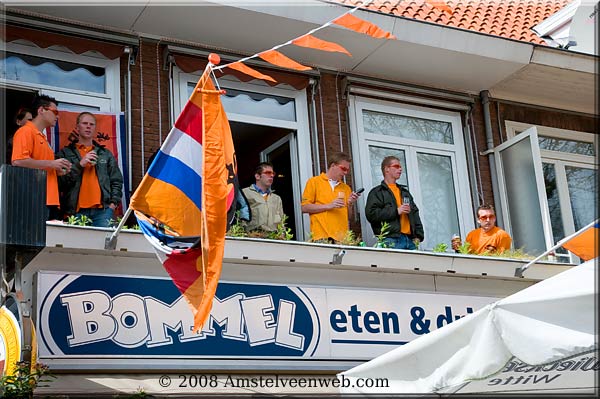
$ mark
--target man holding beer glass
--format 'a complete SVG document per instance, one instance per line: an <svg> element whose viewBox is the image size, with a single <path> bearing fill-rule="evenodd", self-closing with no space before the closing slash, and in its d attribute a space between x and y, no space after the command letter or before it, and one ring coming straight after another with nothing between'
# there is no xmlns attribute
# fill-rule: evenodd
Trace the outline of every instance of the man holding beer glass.
<svg viewBox="0 0 600 399"><path fill-rule="evenodd" d="M67 215L84 216L91 218L93 227L108 227L114 215L114 211L121 199L122 193L123 177L116 160L110 151L95 141L96 133L96 119L94 115L88 112L82 112L77 117L75 130L78 134L78 140L63 148L57 156L69 160L73 165L70 172L59 178L59 186L61 193L61 207Z"/></svg>
<svg viewBox="0 0 600 399"><path fill-rule="evenodd" d="M348 207L356 202L363 190L353 192L349 186L342 181L350 169L350 157L343 153L334 153L329 158L327 171L311 178L307 181L302 198L302 212L310 214L310 227L313 240L326 240L330 242L341 241L349 228L348 215Z"/></svg>
<svg viewBox="0 0 600 399"><path fill-rule="evenodd" d="M481 254L485 252L493 254L497 253L501 253L511 248L512 239L509 234L495 225L496 221L495 209L490 205L482 205L477 210L477 216L480 227L468 233L466 240L470 245L469 250L470 253ZM460 238L453 237L452 242L452 247L456 252L462 244Z"/></svg>
<svg viewBox="0 0 600 399"><path fill-rule="evenodd" d="M398 158L394 156L387 156L382 161L381 168L384 179L381 184L373 188L368 195L365 213L375 234L380 234L382 223L387 222L389 226L388 233L383 243L389 248L414 250L420 241L424 240L424 230L419 214L419 210L406 186L396 183L402 173L402 167Z"/></svg>

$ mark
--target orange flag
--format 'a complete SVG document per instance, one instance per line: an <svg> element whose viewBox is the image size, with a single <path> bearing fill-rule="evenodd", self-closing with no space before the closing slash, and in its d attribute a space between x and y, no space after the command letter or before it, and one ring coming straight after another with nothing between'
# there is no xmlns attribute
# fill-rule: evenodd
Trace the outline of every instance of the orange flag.
<svg viewBox="0 0 600 399"><path fill-rule="evenodd" d="M301 71L311 70L312 68L298 63L279 52L275 50L269 50L259 54L259 57L268 62L274 65L280 66L286 68L293 69Z"/></svg>
<svg viewBox="0 0 600 399"><path fill-rule="evenodd" d="M292 41L292 43L298 46L316 49L319 50L333 52L339 52L352 56L346 49L339 44L323 40L311 35L306 35Z"/></svg>
<svg viewBox="0 0 600 399"><path fill-rule="evenodd" d="M396 37L390 33L381 29L376 25L364 20L357 17L351 14L346 14L334 20L333 23L347 28L360 33L366 34L375 38L397 39Z"/></svg>
<svg viewBox="0 0 600 399"><path fill-rule="evenodd" d="M432 6L450 14L454 13L453 12L452 8L447 5L446 1L442 0L426 0L424 1Z"/></svg>
<svg viewBox="0 0 600 399"><path fill-rule="evenodd" d="M275 79L268 75L262 73L252 68L251 68L239 61L228 65L227 67L235 70L258 79L270 81L274 83L278 83Z"/></svg>

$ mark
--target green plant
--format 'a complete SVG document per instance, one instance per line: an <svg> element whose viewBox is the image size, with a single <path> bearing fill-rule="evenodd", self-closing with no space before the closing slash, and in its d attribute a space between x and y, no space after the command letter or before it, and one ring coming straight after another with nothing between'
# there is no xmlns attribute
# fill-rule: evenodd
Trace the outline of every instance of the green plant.
<svg viewBox="0 0 600 399"><path fill-rule="evenodd" d="M361 238L356 236L354 232L351 230L347 230L344 235L342 239L336 243L343 245L355 246L359 246L360 242L361 242Z"/></svg>
<svg viewBox="0 0 600 399"><path fill-rule="evenodd" d="M379 234L375 235L376 241L374 247L379 248L387 248L387 244L385 243L385 239L389 233L390 227L391 227L389 223L387 222L382 222L381 225L381 229Z"/></svg>
<svg viewBox="0 0 600 399"><path fill-rule="evenodd" d="M240 218L240 211L237 211L236 214L235 219L235 223L232 224L226 234L227 236L234 237L247 237L248 235L243 225L243 223L241 219Z"/></svg>
<svg viewBox="0 0 600 399"><path fill-rule="evenodd" d="M137 391L128 398L133 399L141 399L150 397L148 395L142 387L138 387Z"/></svg>
<svg viewBox="0 0 600 399"><path fill-rule="evenodd" d="M435 252L440 252L438 253L446 252L448 248L448 245L445 243L439 243L433 247L432 251Z"/></svg>
<svg viewBox="0 0 600 399"><path fill-rule="evenodd" d="M15 371L12 375L2 376L1 383L0 396L4 398L33 398L33 392L40 382L48 382L50 381L44 377L57 378L50 373L48 366L38 363L37 363L32 367L30 362L24 361L20 361L16 363Z"/></svg>
<svg viewBox="0 0 600 399"><path fill-rule="evenodd" d="M520 248L516 249L511 249L501 252L495 253L491 253L487 251L479 255L487 256L491 256L505 258L518 259L529 260L534 259L534 257L524 252L524 248Z"/></svg>
<svg viewBox="0 0 600 399"><path fill-rule="evenodd" d="M286 222L288 218L288 215L283 215L282 219L278 225L276 230L267 234L267 238L271 239L280 240L289 240L293 239L293 233L291 232L291 228L286 227Z"/></svg>
<svg viewBox="0 0 600 399"><path fill-rule="evenodd" d="M458 253L463 254L469 254L470 252L471 245L469 242L465 241L458 247Z"/></svg>
<svg viewBox="0 0 600 399"><path fill-rule="evenodd" d="M84 215L78 216L72 215L67 218L67 223L70 225L86 226L90 226L93 224L92 219Z"/></svg>

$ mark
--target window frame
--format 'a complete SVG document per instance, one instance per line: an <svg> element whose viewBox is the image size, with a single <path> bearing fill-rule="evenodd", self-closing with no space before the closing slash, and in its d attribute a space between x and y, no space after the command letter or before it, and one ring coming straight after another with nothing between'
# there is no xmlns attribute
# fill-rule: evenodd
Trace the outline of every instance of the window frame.
<svg viewBox="0 0 600 399"><path fill-rule="evenodd" d="M261 81L242 82L233 76L226 75L219 78L219 86L224 89L232 89L290 98L295 101L296 121L291 121L231 113L227 115L230 121L247 123L288 129L296 132L295 146L298 150L295 159L290 160L292 165L294 185L294 192L298 192L300 197L308 179L312 176L312 156L311 149L307 98L306 89L298 90L286 84L281 84L276 87L272 87ZM179 67L173 66L173 73L171 110L173 115L178 116L188 99L187 88L188 83L196 83L201 75L201 71L194 73L183 72ZM294 203L297 230L296 235L298 240L309 238L310 226L310 220L308 215L301 212L300 202Z"/></svg>
<svg viewBox="0 0 600 399"><path fill-rule="evenodd" d="M121 112L120 95L120 58L109 60L101 55L79 54L73 54L58 46L52 46L45 49L39 48L31 44L13 43L2 43L5 47L5 51L49 59L104 68L105 72L106 93L98 93L72 89L0 78L0 82L8 87L34 89L41 93L55 97L59 103L63 101L88 106L97 106L101 112Z"/></svg>
<svg viewBox="0 0 600 399"><path fill-rule="evenodd" d="M469 179L461 179L460 176L468 176L468 171L461 115L457 112L428 107L351 95L349 101L349 122L351 134L352 149L354 156L353 168L356 187L364 187L366 194L381 182L372 182L369 157L369 149L370 145L379 146L386 146L405 151L407 165L403 165L407 171L408 177L409 189L419 207L422 202L423 195L419 179L417 153L423 153L450 157L452 165L452 173L454 180L454 188L460 233L464 236L470 231L474 229L473 208ZM454 143L452 144L433 142L369 133L365 133L362 115L365 110L451 123ZM370 224L362 212L361 225L364 241L370 243L375 240ZM367 195L362 195L358 202L358 208L364 210ZM432 248L438 243L428 242L426 225L425 230L425 238L424 245L428 248Z"/></svg>

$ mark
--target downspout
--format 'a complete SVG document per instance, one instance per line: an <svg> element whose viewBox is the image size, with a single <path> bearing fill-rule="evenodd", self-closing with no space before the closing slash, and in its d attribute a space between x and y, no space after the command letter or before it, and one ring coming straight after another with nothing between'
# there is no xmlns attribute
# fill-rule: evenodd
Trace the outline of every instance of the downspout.
<svg viewBox="0 0 600 399"><path fill-rule="evenodd" d="M315 96L315 92L317 83L317 79L310 78L309 82L311 93L311 100L309 106L309 115L311 127L311 139L313 158L313 173L315 176L320 174L320 167L319 146L318 129L316 109Z"/></svg>
<svg viewBox="0 0 600 399"><path fill-rule="evenodd" d="M127 67L126 84L126 98L127 132L128 165L128 188L130 195L132 190L132 123L131 119L132 115L131 98L131 67L134 63L133 49L129 47L126 47L125 51L128 55Z"/></svg>
<svg viewBox="0 0 600 399"><path fill-rule="evenodd" d="M475 167L474 153L473 144L471 140L472 134L470 126L470 120L472 117L473 106L471 104L468 111L464 113L463 121L463 125L466 148L467 163L469 179L469 183L472 188L471 193L472 204L478 207L481 202L481 195L479 186L477 180L477 171Z"/></svg>
<svg viewBox="0 0 600 399"><path fill-rule="evenodd" d="M493 151L494 147L492 127L490 113L490 106L489 91L485 90L480 93L483 108L485 132L487 147L486 151L482 154L487 154L489 163L493 195L494 205L496 212L496 217L499 227L504 227L503 224L502 210L500 204L499 192L496 167L494 153Z"/></svg>

